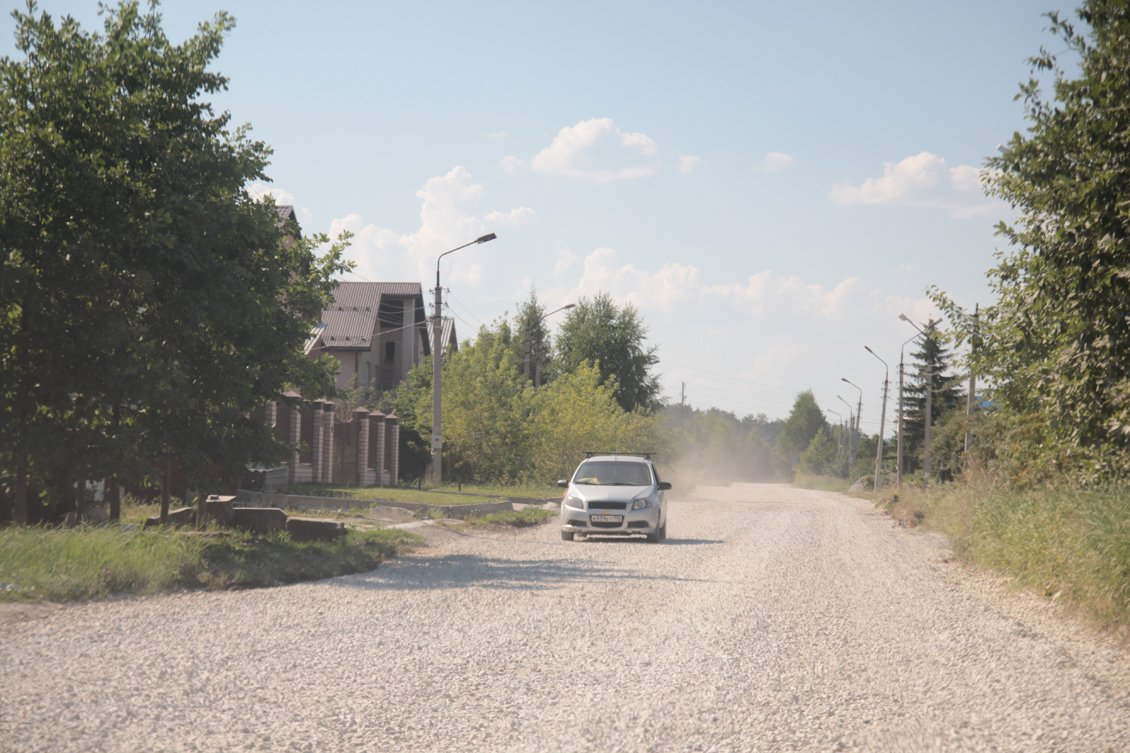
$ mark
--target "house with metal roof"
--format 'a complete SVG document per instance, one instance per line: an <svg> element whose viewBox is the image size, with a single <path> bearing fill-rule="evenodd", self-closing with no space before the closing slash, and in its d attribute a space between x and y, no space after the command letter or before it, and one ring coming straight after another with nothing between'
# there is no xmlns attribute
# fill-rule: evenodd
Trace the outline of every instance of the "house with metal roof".
<svg viewBox="0 0 1130 753"><path fill-rule="evenodd" d="M379 393L395 388L421 359L431 353L428 322L425 312L421 285L417 283L342 282L336 286L333 303L322 312L322 320L312 333L305 349L310 355L331 354L341 364L337 377L337 387L346 389L355 382L357 386Z"/></svg>

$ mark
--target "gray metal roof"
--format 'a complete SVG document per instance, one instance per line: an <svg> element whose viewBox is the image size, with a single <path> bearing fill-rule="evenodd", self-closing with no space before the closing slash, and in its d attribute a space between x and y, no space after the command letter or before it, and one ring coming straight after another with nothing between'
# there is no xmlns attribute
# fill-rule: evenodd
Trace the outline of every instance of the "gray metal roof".
<svg viewBox="0 0 1130 753"><path fill-rule="evenodd" d="M416 324L422 323L424 316L422 289L420 283L387 283L342 281L335 287L333 303L322 312L322 322L326 325L319 338L325 349L367 350L371 348L373 334L379 330L378 316L382 298L415 298Z"/></svg>
<svg viewBox="0 0 1130 753"><path fill-rule="evenodd" d="M459 350L455 332L455 322L453 318L449 317L444 317L442 321L441 342L446 350L449 345L451 353ZM427 341L430 348L434 340L433 328L433 320L430 316L427 320Z"/></svg>

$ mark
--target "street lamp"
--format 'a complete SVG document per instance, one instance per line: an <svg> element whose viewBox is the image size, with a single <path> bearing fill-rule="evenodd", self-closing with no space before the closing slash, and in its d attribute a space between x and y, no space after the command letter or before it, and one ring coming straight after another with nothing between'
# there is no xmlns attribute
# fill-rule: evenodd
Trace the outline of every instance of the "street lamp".
<svg viewBox="0 0 1130 753"><path fill-rule="evenodd" d="M433 338L432 354L433 358L433 418L431 451L433 482L437 487L442 484L441 386L442 346L442 290L440 280L440 262L444 256L472 245L484 243L493 240L497 237L494 232L480 237L475 240L438 255L436 269L436 281L434 293Z"/></svg>
<svg viewBox="0 0 1130 753"><path fill-rule="evenodd" d="M901 490L903 469L904 403L904 350L906 345L922 335L917 334L903 342L900 348L899 375L899 397L897 427L896 474L896 487Z"/></svg>
<svg viewBox="0 0 1130 753"><path fill-rule="evenodd" d="M924 431L924 442L923 475L925 482L929 483L932 424L932 410L933 382L932 364L927 358L926 371ZM920 334L916 336L927 337L926 332L917 324L904 314L900 313L899 318L913 327ZM926 327L929 329L936 323L932 320L928 320Z"/></svg>
<svg viewBox="0 0 1130 753"><path fill-rule="evenodd" d="M862 389L856 384L845 378L840 380L855 388L859 392L858 403L855 415L855 422L854 433L856 436L856 445L858 445L860 430L860 425L862 405ZM849 459L849 467L854 464L854 453L851 453Z"/></svg>
<svg viewBox="0 0 1130 753"><path fill-rule="evenodd" d="M526 365L525 372L528 379L530 376L530 353L532 345L530 335L532 334L527 329L525 341L525 359ZM561 311L574 308L577 305L573 303L568 303L541 316L535 323L539 324L550 316ZM535 387L540 385L540 362L536 356L534 359L534 381Z"/></svg>
<svg viewBox="0 0 1130 753"><path fill-rule="evenodd" d="M838 417L837 432L838 437L837 444L837 463L839 459L839 454L843 447L843 414L841 414L837 411L830 409L825 409L825 412L833 414Z"/></svg>
<svg viewBox="0 0 1130 753"><path fill-rule="evenodd" d="M852 429L854 418L852 406L843 398L837 394L836 397L848 407L848 434L847 439L848 467L850 473L853 457L853 433Z"/></svg>
<svg viewBox="0 0 1130 753"><path fill-rule="evenodd" d="M884 447L883 442L885 423L885 414L889 383L889 368L886 362L873 351L870 347L865 345L865 350L878 359L884 366L885 372L883 386L883 397L876 455L874 487L875 491L878 491L881 485L881 465Z"/></svg>

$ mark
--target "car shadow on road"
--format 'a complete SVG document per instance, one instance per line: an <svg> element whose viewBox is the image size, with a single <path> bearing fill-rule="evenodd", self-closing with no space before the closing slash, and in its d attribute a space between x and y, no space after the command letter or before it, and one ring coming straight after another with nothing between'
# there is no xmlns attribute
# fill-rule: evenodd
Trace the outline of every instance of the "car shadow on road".
<svg viewBox="0 0 1130 753"><path fill-rule="evenodd" d="M601 544L643 544L656 545L643 538L631 538L612 536L602 537L585 537L580 543ZM698 539L679 539L667 538L660 546L702 546L719 545L726 542L720 540Z"/></svg>
<svg viewBox="0 0 1130 753"><path fill-rule="evenodd" d="M340 577L326 582L342 587L381 590L443 589L472 587L507 590L550 590L581 582L649 581L674 583L681 582L710 583L711 579L678 578L645 573L635 570L605 567L594 563L544 559L502 559L465 554L451 554L435 556L406 557L367 573Z"/></svg>

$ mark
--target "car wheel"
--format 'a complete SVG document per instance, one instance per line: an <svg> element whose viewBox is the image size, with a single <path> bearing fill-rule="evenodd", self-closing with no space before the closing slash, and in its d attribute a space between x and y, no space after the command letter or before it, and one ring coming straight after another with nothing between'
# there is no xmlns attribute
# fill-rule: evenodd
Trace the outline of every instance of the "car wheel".
<svg viewBox="0 0 1130 753"><path fill-rule="evenodd" d="M664 541L667 539L666 520L660 527L657 532L658 540L660 541Z"/></svg>
<svg viewBox="0 0 1130 753"><path fill-rule="evenodd" d="M573 541L575 536L575 532L562 530L561 533L561 538L565 541Z"/></svg>
<svg viewBox="0 0 1130 753"><path fill-rule="evenodd" d="M646 541L650 543L656 543L661 540L660 535L660 529L656 529L656 532L646 534Z"/></svg>

